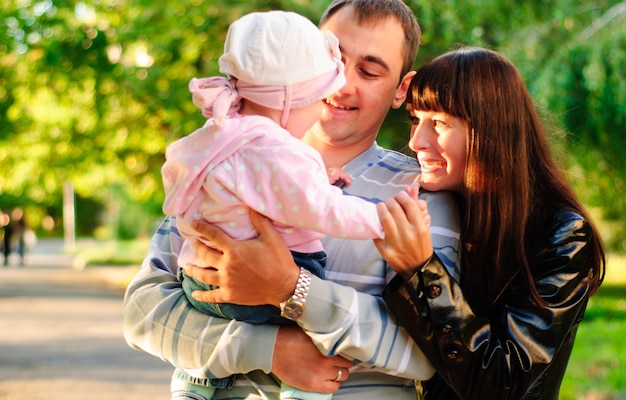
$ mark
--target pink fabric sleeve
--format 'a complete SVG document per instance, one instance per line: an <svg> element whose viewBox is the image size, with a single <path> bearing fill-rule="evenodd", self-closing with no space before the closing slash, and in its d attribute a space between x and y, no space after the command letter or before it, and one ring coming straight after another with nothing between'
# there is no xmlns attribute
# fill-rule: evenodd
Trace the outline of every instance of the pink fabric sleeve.
<svg viewBox="0 0 626 400"><path fill-rule="evenodd" d="M325 167L318 153L303 143L297 142L297 146L258 149L251 146L242 149L233 157L225 162L230 164L231 174L223 174L224 168L215 176L226 186L232 187L236 193L247 205L281 224L314 231L339 238L364 239L383 238L382 228L375 204L354 196L344 195L341 189L329 184Z"/></svg>

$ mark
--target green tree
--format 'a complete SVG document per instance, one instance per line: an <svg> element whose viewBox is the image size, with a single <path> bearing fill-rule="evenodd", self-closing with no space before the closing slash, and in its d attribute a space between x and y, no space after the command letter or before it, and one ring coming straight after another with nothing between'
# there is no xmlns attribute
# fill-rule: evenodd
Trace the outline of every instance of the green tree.
<svg viewBox="0 0 626 400"><path fill-rule="evenodd" d="M0 163L0 208L26 202L59 216L63 182L72 181L79 199L93 199L81 206L92 207L94 201L105 205L104 220L132 213L135 221L141 214L156 218L163 198L160 173L165 145L201 126L204 119L192 103L186 86L192 77L217 74L217 59L221 53L228 24L243 14L255 10L280 9L298 11L316 22L329 1L273 0L184 0L175 4L142 0L18 0L0 3ZM416 66L459 43L490 47L502 51L518 65L539 105L555 116L563 129L571 133L563 145L574 184L586 203L612 224L611 243L622 250L626 248L624 197L625 158L623 129L625 116L624 43L624 3L606 0L581 3L571 0L534 0L522 6L511 0L477 0L470 2L451 0L428 1L406 0L416 13L424 34ZM386 120L379 141L384 145L399 149L406 144L409 126L404 110L394 110ZM130 225L111 221L111 227L118 227Z"/></svg>

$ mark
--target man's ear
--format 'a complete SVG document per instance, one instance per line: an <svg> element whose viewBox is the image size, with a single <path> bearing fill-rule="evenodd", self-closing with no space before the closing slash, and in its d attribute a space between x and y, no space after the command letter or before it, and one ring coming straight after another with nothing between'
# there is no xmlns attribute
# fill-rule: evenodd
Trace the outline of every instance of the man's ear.
<svg viewBox="0 0 626 400"><path fill-rule="evenodd" d="M416 73L416 71L410 71L405 74L400 83L398 87L395 95L391 105L392 108L397 109L401 107L404 102L406 98L409 87L412 80Z"/></svg>

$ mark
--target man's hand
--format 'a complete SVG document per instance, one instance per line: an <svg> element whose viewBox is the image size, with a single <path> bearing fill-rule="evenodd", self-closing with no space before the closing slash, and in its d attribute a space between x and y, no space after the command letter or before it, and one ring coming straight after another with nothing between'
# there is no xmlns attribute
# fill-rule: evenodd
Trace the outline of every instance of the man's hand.
<svg viewBox="0 0 626 400"><path fill-rule="evenodd" d="M300 328L293 326L281 326L278 333L272 363L272 372L282 381L301 390L313 392L330 393L337 391L341 383L349 377L349 368L354 364L341 356L327 357L320 352L310 339ZM339 381L335 380L339 377Z"/></svg>
<svg viewBox="0 0 626 400"><path fill-rule="evenodd" d="M258 305L269 304L277 306L293 294L299 274L299 270L282 238L267 218L255 212L251 212L250 217L258 233L257 238L245 241L234 240L217 227L202 221L193 221L191 227L210 242L211 247L199 242L194 243L195 249L211 268L201 268L189 265L184 268L186 273L196 279L211 285L219 286L219 289L208 291L195 291L192 296L199 301L218 303L226 302L244 305Z"/></svg>

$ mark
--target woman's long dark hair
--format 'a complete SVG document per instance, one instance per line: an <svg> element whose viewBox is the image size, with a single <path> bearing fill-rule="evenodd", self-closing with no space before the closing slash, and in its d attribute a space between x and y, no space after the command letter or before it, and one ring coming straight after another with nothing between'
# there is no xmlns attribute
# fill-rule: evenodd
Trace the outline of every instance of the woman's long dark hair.
<svg viewBox="0 0 626 400"><path fill-rule="evenodd" d="M557 210L568 209L579 213L591 224L589 217L553 158L543 125L521 76L513 64L497 52L480 48L464 47L438 57L420 69L413 80L406 102L415 110L439 111L461 118L468 124L468 134L465 171L460 192L463 221L461 232L462 281L478 289L470 299L475 307L489 307L507 284L519 272L526 276L535 299L542 303L530 271L529 258L534 242L542 237ZM596 291L604 276L605 258L603 247L596 228L592 226L594 231L592 258L593 270L591 293Z"/></svg>

